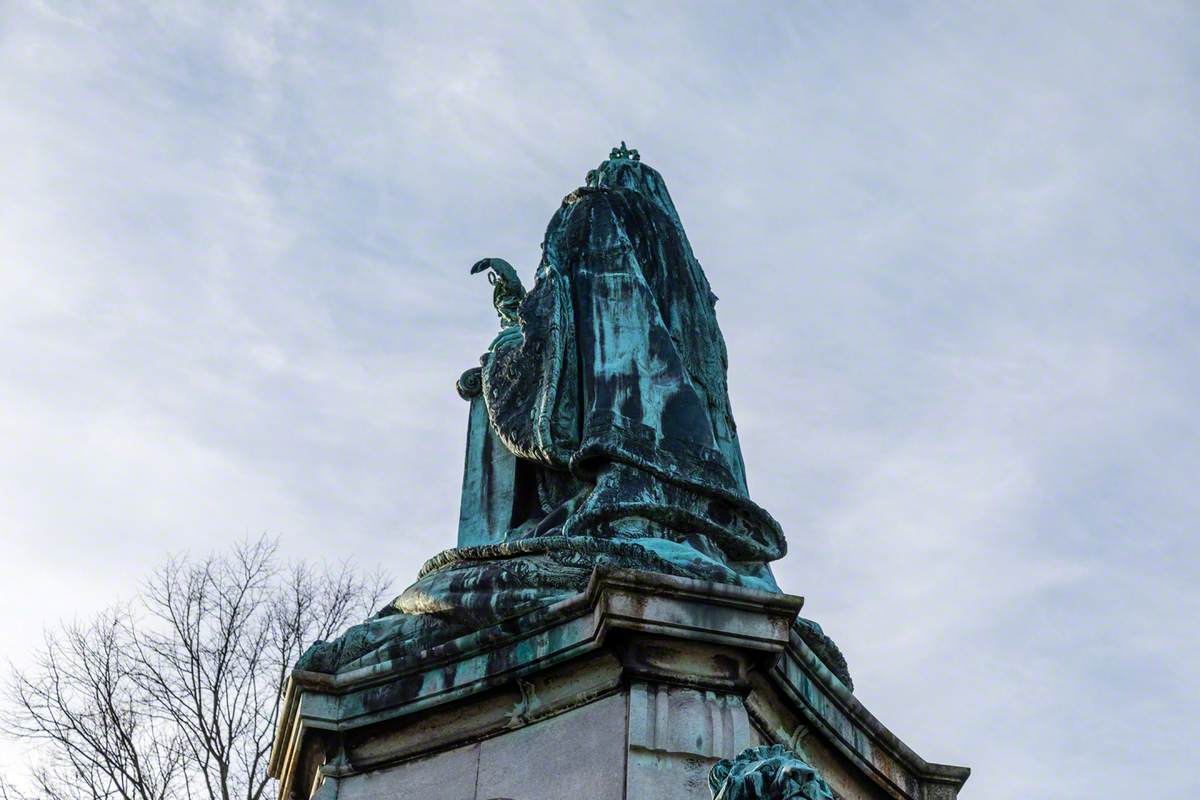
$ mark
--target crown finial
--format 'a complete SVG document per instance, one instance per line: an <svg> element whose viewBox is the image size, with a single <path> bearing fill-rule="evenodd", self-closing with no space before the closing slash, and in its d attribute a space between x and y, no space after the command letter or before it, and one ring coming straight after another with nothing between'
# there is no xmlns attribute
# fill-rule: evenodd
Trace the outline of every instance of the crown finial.
<svg viewBox="0 0 1200 800"><path fill-rule="evenodd" d="M627 148L625 141L621 141L620 146L611 149L609 157L610 160L619 159L625 159L635 161L640 161L640 155L638 150Z"/></svg>

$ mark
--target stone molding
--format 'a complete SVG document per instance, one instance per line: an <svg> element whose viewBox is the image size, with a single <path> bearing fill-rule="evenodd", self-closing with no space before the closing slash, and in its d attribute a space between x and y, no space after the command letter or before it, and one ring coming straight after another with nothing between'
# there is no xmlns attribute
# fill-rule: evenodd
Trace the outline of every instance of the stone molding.
<svg viewBox="0 0 1200 800"><path fill-rule="evenodd" d="M383 662L338 674L293 671L286 688L268 769L280 781L279 797L309 799L326 778L339 779L499 736L622 691L628 694L630 748L665 753L673 749L669 720L686 693L677 696L673 686L699 691L709 702L713 735L743 742L750 724L766 743L781 743L798 750L825 748L885 795L906 800L947 800L955 797L970 770L927 763L873 717L792 628L803 598L670 576L626 570L595 571L585 592L513 622L435 647L404 660ZM724 757L725 744L703 756Z"/></svg>

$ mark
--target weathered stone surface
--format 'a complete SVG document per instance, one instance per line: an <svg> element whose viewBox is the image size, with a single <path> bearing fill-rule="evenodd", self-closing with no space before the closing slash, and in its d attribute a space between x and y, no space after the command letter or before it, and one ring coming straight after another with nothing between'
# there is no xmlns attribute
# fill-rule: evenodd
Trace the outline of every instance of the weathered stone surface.
<svg viewBox="0 0 1200 800"><path fill-rule="evenodd" d="M751 740L751 729L745 709L738 695L647 681L634 681L627 690L629 712L627 770L627 796L679 800L689 800L703 796L709 767L715 760L729 757L748 746Z"/></svg>
<svg viewBox="0 0 1200 800"><path fill-rule="evenodd" d="M476 800L538 798L538 786L552 785L565 792L555 797L599 797L565 791L570 775L587 775L588 784L609 793L617 775L624 799L705 797L711 765L758 744L784 744L821 772L839 799L950 800L969 771L925 762L868 713L791 626L802 600L786 595L646 573L617 571L597 574L587 592L516 625L471 635L404 660L378 662L338 675L296 672L290 681L272 755L271 772L281 779L282 796L307 800L319 789L322 800L353 798L375 786L403 785L408 769L419 782L452 761L423 760L435 753L459 753L457 765L477 758ZM558 745L576 756L556 762L541 750Z"/></svg>
<svg viewBox="0 0 1200 800"><path fill-rule="evenodd" d="M549 719L485 741L481 745L478 799L509 798L524 800L563 800L586 797L590 800L622 800L625 796L623 761L625 753L626 704L623 695L609 697Z"/></svg>
<svg viewBox="0 0 1200 800"><path fill-rule="evenodd" d="M340 780L336 796L342 800L396 800L400 798L420 798L424 800L476 800L480 757L480 744L474 744L408 762L400 768L383 769L350 776Z"/></svg>

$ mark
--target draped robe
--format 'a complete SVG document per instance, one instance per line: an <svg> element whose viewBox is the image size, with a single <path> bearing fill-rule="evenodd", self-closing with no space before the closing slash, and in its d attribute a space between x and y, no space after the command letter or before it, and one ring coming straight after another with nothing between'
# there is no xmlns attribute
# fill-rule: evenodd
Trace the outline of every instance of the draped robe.
<svg viewBox="0 0 1200 800"><path fill-rule="evenodd" d="M595 566L631 567L778 592L767 563L784 555L786 542L776 521L748 498L744 469L727 391L725 344L714 314L715 299L658 172L634 159L613 157L589 176L589 185L569 194L548 225L535 283L520 306L519 328L501 335L482 361L482 391L491 432L516 458L511 519L499 542L447 550L426 563L418 580L373 619L332 643L317 645L302 659L301 668L334 671L390 658L508 620L581 591Z"/></svg>

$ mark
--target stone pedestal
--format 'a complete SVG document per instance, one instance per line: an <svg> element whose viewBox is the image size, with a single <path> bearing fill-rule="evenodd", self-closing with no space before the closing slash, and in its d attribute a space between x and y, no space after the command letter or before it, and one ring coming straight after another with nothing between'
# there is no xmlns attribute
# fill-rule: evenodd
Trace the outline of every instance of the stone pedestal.
<svg viewBox="0 0 1200 800"><path fill-rule="evenodd" d="M955 799L970 770L925 762L878 722L828 669L792 625L803 599L641 572L596 572L586 593L525 618L509 631L493 630L433 649L406 663L390 662L336 675L296 671L289 681L272 754L271 773L280 780L280 797L329 800L708 800L707 774L713 763L757 744L788 744L821 772L839 798Z"/></svg>

